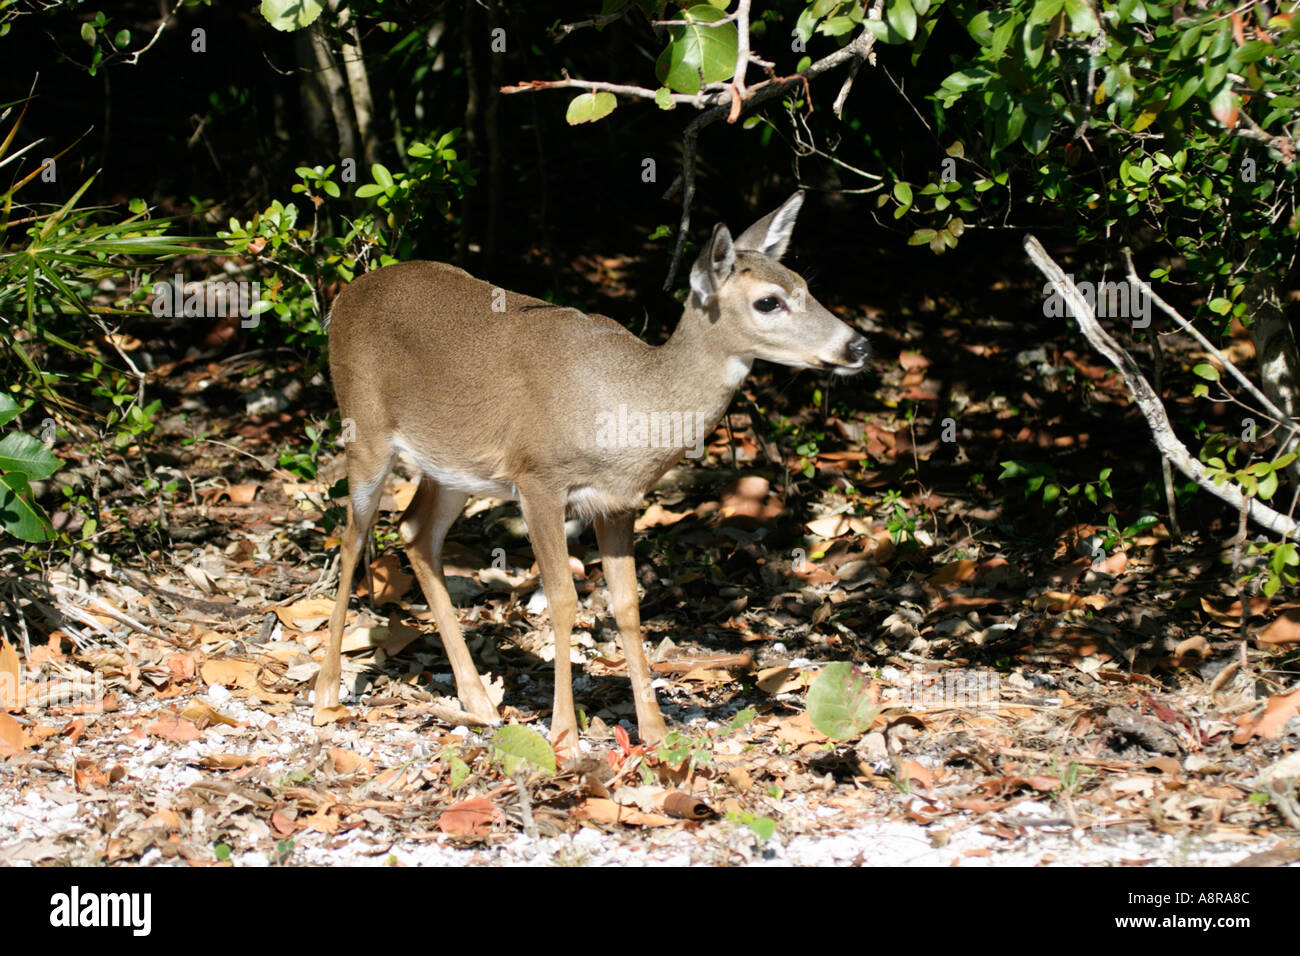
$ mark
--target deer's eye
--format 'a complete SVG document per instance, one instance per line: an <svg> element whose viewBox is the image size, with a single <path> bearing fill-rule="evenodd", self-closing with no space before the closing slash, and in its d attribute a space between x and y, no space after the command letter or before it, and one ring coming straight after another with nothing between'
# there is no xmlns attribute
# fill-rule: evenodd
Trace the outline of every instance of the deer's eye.
<svg viewBox="0 0 1300 956"><path fill-rule="evenodd" d="M771 313L779 310L782 306L780 300L774 296L768 296L756 301L753 306L760 312L765 313Z"/></svg>

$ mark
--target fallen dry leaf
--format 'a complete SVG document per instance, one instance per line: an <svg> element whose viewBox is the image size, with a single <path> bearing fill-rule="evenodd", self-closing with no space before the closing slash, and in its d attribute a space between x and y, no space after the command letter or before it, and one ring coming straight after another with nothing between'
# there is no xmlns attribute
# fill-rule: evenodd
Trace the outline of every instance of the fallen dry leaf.
<svg viewBox="0 0 1300 956"><path fill-rule="evenodd" d="M339 705L314 712L312 720L313 725L320 726L348 719L352 717L351 712L345 706Z"/></svg>
<svg viewBox="0 0 1300 956"><path fill-rule="evenodd" d="M1240 600L1234 602L1224 609L1217 609L1207 598L1203 597L1199 601L1203 611L1218 623L1226 627L1233 628L1240 626L1241 621L1242 605ZM1270 599L1263 596L1255 596L1248 599L1248 605L1250 616L1259 616L1266 612L1270 604Z"/></svg>
<svg viewBox="0 0 1300 956"><path fill-rule="evenodd" d="M0 637L0 711L6 710L15 711L22 709L21 695L20 665L16 650Z"/></svg>
<svg viewBox="0 0 1300 956"><path fill-rule="evenodd" d="M948 586L957 585L971 580L975 575L978 563L970 559L961 559L942 566L927 578L928 583L937 586Z"/></svg>
<svg viewBox="0 0 1300 956"><path fill-rule="evenodd" d="M15 719L0 710L0 759L9 757L21 752L24 745L24 736L21 725Z"/></svg>
<svg viewBox="0 0 1300 956"><path fill-rule="evenodd" d="M438 825L442 832L452 835L484 835L488 833L492 823L502 818L501 812L490 799L480 796L461 801L446 809L439 818Z"/></svg>
<svg viewBox="0 0 1300 956"><path fill-rule="evenodd" d="M361 574L357 590L358 595L365 597L369 595L372 581L374 588L373 602L377 608L390 603L397 603L409 589L414 580L412 575L400 570L399 558L393 554L386 554L370 564L370 575Z"/></svg>
<svg viewBox="0 0 1300 956"><path fill-rule="evenodd" d="M1256 640L1264 644L1285 644L1300 643L1300 608L1292 608L1286 610L1262 629L1256 636Z"/></svg>
<svg viewBox="0 0 1300 956"><path fill-rule="evenodd" d="M668 790L655 802L661 805L665 813L675 818L691 820L701 820L716 816L716 812L705 802L694 796L678 790Z"/></svg>
<svg viewBox="0 0 1300 956"><path fill-rule="evenodd" d="M284 626L302 630L312 630L316 626L308 627L299 626L299 621L309 622L314 621L327 620L332 612L334 605L334 600L325 598L307 598L286 607L282 606L274 608L274 612Z"/></svg>
<svg viewBox="0 0 1300 956"><path fill-rule="evenodd" d="M828 739L814 728L807 712L780 721L776 736L778 740L796 746L802 746L809 743L822 743Z"/></svg>
<svg viewBox="0 0 1300 956"><path fill-rule="evenodd" d="M1276 738L1290 718L1300 714L1300 689L1287 694L1271 695L1265 707L1265 712L1254 725L1252 733L1268 739Z"/></svg>
<svg viewBox="0 0 1300 956"><path fill-rule="evenodd" d="M902 760L899 765L905 780L914 782L927 791L932 791L934 787L934 780L932 771L913 760Z"/></svg>
<svg viewBox="0 0 1300 956"><path fill-rule="evenodd" d="M849 516L842 514L823 516L805 523L805 527L813 534L819 537L828 539L838 537L851 531Z"/></svg>
<svg viewBox="0 0 1300 956"><path fill-rule="evenodd" d="M776 695L791 692L803 685L800 670L781 665L760 670L757 675L757 685L759 689L770 695Z"/></svg>
<svg viewBox="0 0 1300 956"><path fill-rule="evenodd" d="M240 659L211 659L203 663L200 673L204 682L209 685L219 685L246 690L263 701L287 702L293 699L293 695L288 693L277 693L262 686L259 680L265 666L255 661Z"/></svg>
<svg viewBox="0 0 1300 956"><path fill-rule="evenodd" d="M633 826L662 827L675 825L677 821L667 815L648 813L635 808L621 805L612 800L599 797L588 797L574 809L573 814L578 817L605 824L623 824Z"/></svg>
<svg viewBox="0 0 1300 956"><path fill-rule="evenodd" d="M358 772L374 774L374 764L368 759L354 752L341 748L330 748L327 752L330 758L335 772L342 775L347 775Z"/></svg>
<svg viewBox="0 0 1300 956"><path fill-rule="evenodd" d="M147 733L166 739L183 743L199 739L202 735L199 729L193 724L173 713L164 715L146 728Z"/></svg>
<svg viewBox="0 0 1300 956"><path fill-rule="evenodd" d="M645 530L650 528L671 526L691 515L691 511L681 512L674 512L662 507L658 502L650 505L635 523L635 530Z"/></svg>
<svg viewBox="0 0 1300 956"><path fill-rule="evenodd" d="M238 769L253 762L253 758L246 755L224 753L207 755L200 759L199 763L203 768L221 771L229 771Z"/></svg>
<svg viewBox="0 0 1300 956"><path fill-rule="evenodd" d="M220 724L233 727L243 726L242 722L236 720L221 713L203 701L193 699L182 712L181 717L195 724L200 730L214 724Z"/></svg>

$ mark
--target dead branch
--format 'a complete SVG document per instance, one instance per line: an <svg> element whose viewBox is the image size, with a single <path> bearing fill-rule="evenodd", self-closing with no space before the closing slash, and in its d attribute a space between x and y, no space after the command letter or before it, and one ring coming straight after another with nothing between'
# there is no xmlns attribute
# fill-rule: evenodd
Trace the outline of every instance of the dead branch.
<svg viewBox="0 0 1300 956"><path fill-rule="evenodd" d="M1234 482L1218 485L1211 479L1203 463L1193 457L1175 434L1159 396L1153 390L1130 355L1100 325L1095 314L1077 288L1034 236L1030 235L1023 241L1026 251L1032 261L1067 301L1082 331L1094 348L1106 357L1122 376L1136 404L1146 420L1160 453L1200 487L1238 509L1246 509L1254 523L1286 538L1297 534L1297 523L1291 518L1276 511L1258 499L1246 496Z"/></svg>

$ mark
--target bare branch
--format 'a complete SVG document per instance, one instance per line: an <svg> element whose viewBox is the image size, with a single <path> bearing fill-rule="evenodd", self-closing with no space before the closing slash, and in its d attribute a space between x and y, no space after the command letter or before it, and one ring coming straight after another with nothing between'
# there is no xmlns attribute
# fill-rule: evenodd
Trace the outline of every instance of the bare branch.
<svg viewBox="0 0 1300 956"><path fill-rule="evenodd" d="M1132 258L1130 249L1125 248L1123 252L1128 265L1128 274L1132 282L1143 290L1145 294L1181 328L1193 337L1201 347L1214 357L1264 409L1280 424L1286 426L1289 422L1292 432L1298 430L1296 425L1287 414L1280 409L1259 390L1249 378L1245 375L1191 323L1153 291L1149 284L1138 276Z"/></svg>
<svg viewBox="0 0 1300 956"><path fill-rule="evenodd" d="M162 18L148 42L129 56L124 58L122 62L128 65L137 65L141 55L148 51L157 42L165 28L178 11L184 0L176 0L175 4L167 15Z"/></svg>
<svg viewBox="0 0 1300 956"><path fill-rule="evenodd" d="M583 28L592 27L600 28L623 18L637 7L630 5L619 12L598 16L590 19L567 24L559 24L552 33L553 41L557 43L564 39L571 33Z"/></svg>
<svg viewBox="0 0 1300 956"><path fill-rule="evenodd" d="M1067 301L1076 320L1087 339L1121 374L1135 402L1148 424L1158 449L1170 462L1199 486L1237 509L1246 509L1257 524L1284 537L1294 536L1299 528L1293 519L1276 511L1257 498L1246 496L1234 482L1218 485L1211 479L1203 463L1194 458L1175 434L1159 396L1155 393L1130 355L1100 325L1094 312L1077 288L1034 236L1030 235L1023 240L1026 251L1032 261Z"/></svg>

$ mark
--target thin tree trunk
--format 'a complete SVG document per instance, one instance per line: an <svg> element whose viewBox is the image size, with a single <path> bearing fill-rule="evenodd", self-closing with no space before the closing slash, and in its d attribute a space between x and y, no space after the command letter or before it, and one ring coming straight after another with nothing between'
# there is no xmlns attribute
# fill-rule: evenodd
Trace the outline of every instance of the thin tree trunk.
<svg viewBox="0 0 1300 956"><path fill-rule="evenodd" d="M1250 333L1255 349L1262 389L1269 399L1291 419L1295 420L1300 412L1300 352L1297 347L1294 331L1282 308L1278 282L1272 274L1259 274L1249 281L1245 290L1244 299L1251 315ZM1296 451L1300 436L1293 434L1285 447L1285 451ZM1300 459L1289 469L1293 477L1300 478Z"/></svg>
<svg viewBox="0 0 1300 956"><path fill-rule="evenodd" d="M374 140L372 119L374 115L373 102L363 57L359 32L348 7L339 8L339 0L331 0L330 5L337 17L340 29L347 38L346 45L342 52L343 67L355 121L355 126L367 169L379 159L377 146Z"/></svg>
<svg viewBox="0 0 1300 956"><path fill-rule="evenodd" d="M466 0L463 10L461 26L461 48L466 80L466 101L464 117L464 131L466 144L464 161L471 167L475 164L478 151L479 75L475 51L473 15L474 3L470 0ZM472 193L468 191L462 198L460 231L457 239L456 262L464 268L467 263L469 240L473 220L472 211Z"/></svg>

